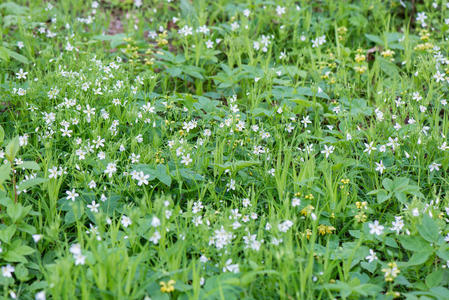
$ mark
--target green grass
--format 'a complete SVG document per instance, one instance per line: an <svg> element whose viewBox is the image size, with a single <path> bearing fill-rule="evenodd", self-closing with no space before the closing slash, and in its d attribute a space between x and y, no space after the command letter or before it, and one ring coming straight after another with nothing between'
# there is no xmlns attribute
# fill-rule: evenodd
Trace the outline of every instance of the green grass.
<svg viewBox="0 0 449 300"><path fill-rule="evenodd" d="M0 290L4 299L390 299L449 299L449 190L448 57L449 4L444 1L277 1L129 1L19 1L0 3L0 268Z"/></svg>

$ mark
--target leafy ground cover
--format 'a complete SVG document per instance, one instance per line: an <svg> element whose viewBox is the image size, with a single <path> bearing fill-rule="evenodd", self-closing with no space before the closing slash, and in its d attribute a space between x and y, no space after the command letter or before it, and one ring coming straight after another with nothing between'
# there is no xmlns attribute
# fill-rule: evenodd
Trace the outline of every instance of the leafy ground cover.
<svg viewBox="0 0 449 300"><path fill-rule="evenodd" d="M186 0L20 1L0 3L0 161L0 285L4 299L449 299L448 106L449 61L448 57L449 5L447 1L382 1L378 0L334 1Z"/></svg>

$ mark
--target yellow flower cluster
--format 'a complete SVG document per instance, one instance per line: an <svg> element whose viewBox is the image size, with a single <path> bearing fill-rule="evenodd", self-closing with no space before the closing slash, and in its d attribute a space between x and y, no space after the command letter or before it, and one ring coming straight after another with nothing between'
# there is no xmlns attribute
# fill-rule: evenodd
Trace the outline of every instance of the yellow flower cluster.
<svg viewBox="0 0 449 300"><path fill-rule="evenodd" d="M173 280L170 280L167 282L162 281L159 283L161 287L160 290L160 291L164 293L170 293L174 291L174 284L177 283Z"/></svg>
<svg viewBox="0 0 449 300"><path fill-rule="evenodd" d="M424 29L419 32L420 38L420 39L424 42L419 44L414 47L414 50L421 51L429 51L434 48L434 46L433 44L429 42L430 36L430 34L428 30Z"/></svg>
<svg viewBox="0 0 449 300"><path fill-rule="evenodd" d="M309 195L305 195L305 199L311 200L315 199L314 198L313 194L307 194Z"/></svg>
<svg viewBox="0 0 449 300"><path fill-rule="evenodd" d="M162 151L157 151L155 155L155 162L158 164L163 164L165 161L165 159L161 157L160 158L161 152Z"/></svg>
<svg viewBox="0 0 449 300"><path fill-rule="evenodd" d="M424 43L421 43L415 46L414 49L414 50L421 51L427 51L433 49L434 45L432 43L428 42Z"/></svg>
<svg viewBox="0 0 449 300"><path fill-rule="evenodd" d="M348 30L345 26L342 26L337 28L338 37L339 41L342 41L346 39L346 34Z"/></svg>
<svg viewBox="0 0 449 300"><path fill-rule="evenodd" d="M384 272L385 281L390 282L391 282L399 275L400 271L396 263L395 262L392 262L388 263L388 268L384 268L383 267L382 272Z"/></svg>
<svg viewBox="0 0 449 300"><path fill-rule="evenodd" d="M320 235L331 234L337 229L333 226L329 226L322 224L321 223L318 227L318 231Z"/></svg>
<svg viewBox="0 0 449 300"><path fill-rule="evenodd" d="M300 213L305 216L310 215L314 209L314 207L313 206L309 204L310 205L308 205L301 210Z"/></svg>
<svg viewBox="0 0 449 300"><path fill-rule="evenodd" d="M388 58L391 57L389 58L393 57L394 53L395 55L395 52L389 49L387 49L383 51L382 50L381 54L384 58Z"/></svg>
<svg viewBox="0 0 449 300"><path fill-rule="evenodd" d="M350 180L348 179L341 179L340 182L341 183L340 188L341 189L345 188L350 182Z"/></svg>
<svg viewBox="0 0 449 300"><path fill-rule="evenodd" d="M359 201L358 201L354 204L356 204L356 208L360 210L359 211L354 217L355 219L358 223L362 223L366 221L367 219L367 217L363 210L366 210L368 207L368 205L366 201L361 202Z"/></svg>
<svg viewBox="0 0 449 300"><path fill-rule="evenodd" d="M366 60L366 57L363 49L360 48L356 50L355 61L357 64L358 65L354 66L354 69L357 73L362 74L366 72L367 70L367 66L365 65L364 64Z"/></svg>

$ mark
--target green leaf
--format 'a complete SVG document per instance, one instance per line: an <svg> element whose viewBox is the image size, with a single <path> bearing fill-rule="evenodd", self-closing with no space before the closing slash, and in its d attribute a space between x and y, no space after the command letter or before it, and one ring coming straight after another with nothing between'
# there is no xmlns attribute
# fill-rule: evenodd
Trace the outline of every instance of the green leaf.
<svg viewBox="0 0 449 300"><path fill-rule="evenodd" d="M8 62L10 58L10 57L6 48L0 46L0 59L5 61Z"/></svg>
<svg viewBox="0 0 449 300"><path fill-rule="evenodd" d="M27 260L24 255L22 255L17 253L13 250L14 251L8 251L5 255L4 257L5 261L10 262L18 262L27 263Z"/></svg>
<svg viewBox="0 0 449 300"><path fill-rule="evenodd" d="M8 244L10 242L16 231L16 225L13 224L7 227L6 226L0 229L0 240L3 242Z"/></svg>
<svg viewBox="0 0 449 300"><path fill-rule="evenodd" d="M443 279L443 278L445 271L445 270L440 269L435 271L434 271L427 276L425 280L426 284L429 288L435 287L439 285Z"/></svg>
<svg viewBox="0 0 449 300"><path fill-rule="evenodd" d="M383 46L384 44L383 40L378 36L370 34L365 34L365 37L369 40L379 45Z"/></svg>
<svg viewBox="0 0 449 300"><path fill-rule="evenodd" d="M288 100L295 103L300 107L314 107L312 108L322 109L323 107L319 102L315 102L303 99L290 99Z"/></svg>
<svg viewBox="0 0 449 300"><path fill-rule="evenodd" d="M11 140L6 147L5 152L6 158L11 162L13 161L18 152L20 148L19 139L17 135L16 137Z"/></svg>
<svg viewBox="0 0 449 300"><path fill-rule="evenodd" d="M26 245L23 245L16 247L14 250L17 254L27 256L25 255L29 255L35 252L36 251L32 248Z"/></svg>
<svg viewBox="0 0 449 300"><path fill-rule="evenodd" d="M196 16L196 13L195 8L194 8L189 0L181 0L180 2L180 6L181 14L183 17L188 19L192 18Z"/></svg>
<svg viewBox="0 0 449 300"><path fill-rule="evenodd" d="M425 263L429 258L432 253L433 252L415 252L411 257L408 262L403 263L400 265L406 266L410 266L421 265Z"/></svg>
<svg viewBox="0 0 449 300"><path fill-rule="evenodd" d="M48 181L48 179L42 178L34 178L29 180L23 181L21 182L18 187L18 190L21 191L28 189L34 186Z"/></svg>
<svg viewBox="0 0 449 300"><path fill-rule="evenodd" d="M3 127L0 125L0 145L2 144L4 140L5 134Z"/></svg>
<svg viewBox="0 0 449 300"><path fill-rule="evenodd" d="M165 165L159 164L156 168L156 177L163 183L168 186L170 186L172 181L170 174L168 171L168 169Z"/></svg>
<svg viewBox="0 0 449 300"><path fill-rule="evenodd" d="M23 163L17 166L17 167L21 169L25 169L36 170L36 171L40 170L40 168L38 164L34 161L24 161Z"/></svg>
<svg viewBox="0 0 449 300"><path fill-rule="evenodd" d="M376 269L377 265L378 264L376 260L375 260L370 263L366 262L362 262L360 263L361 267L367 270L371 273L374 273Z"/></svg>
<svg viewBox="0 0 449 300"><path fill-rule="evenodd" d="M422 223L418 228L418 230L421 236L426 240L433 243L437 242L439 237L439 228L436 222L430 217L426 214L424 214L423 217Z"/></svg>
<svg viewBox="0 0 449 300"><path fill-rule="evenodd" d="M395 78L399 77L399 70L397 66L391 62L387 60L380 57L377 57L376 60L379 64L381 70L387 75L393 78Z"/></svg>
<svg viewBox="0 0 449 300"><path fill-rule="evenodd" d="M380 204L386 201L391 198L391 194L387 193L388 192L387 191L383 190L383 189L378 192L380 193L377 193L377 202Z"/></svg>
<svg viewBox="0 0 449 300"><path fill-rule="evenodd" d="M20 264L16 266L15 269L14 273L17 279L18 279L21 281L25 281L29 279L29 274L28 270L25 266L24 264Z"/></svg>
<svg viewBox="0 0 449 300"><path fill-rule="evenodd" d="M182 178L189 180L200 181L204 181L204 177L201 175L189 169L188 169L182 168L184 169L179 169L179 174L180 174ZM172 170L172 175L174 174Z"/></svg>
<svg viewBox="0 0 449 300"><path fill-rule="evenodd" d="M32 207L30 206L23 207L20 203L11 203L7 208L7 213L10 218L11 218L13 223L15 223L21 220L28 214Z"/></svg>
<svg viewBox="0 0 449 300"><path fill-rule="evenodd" d="M7 164L2 164L0 167L0 185L4 183L4 182L10 178L11 168L9 164L9 163Z"/></svg>
<svg viewBox="0 0 449 300"><path fill-rule="evenodd" d="M407 250L416 252L423 251L432 252L433 248L430 246L428 242L419 236L414 236L402 235L404 236L399 236L399 241L403 247Z"/></svg>
<svg viewBox="0 0 449 300"><path fill-rule="evenodd" d="M24 56L16 52L6 48L6 50L10 57L11 57L20 62L24 64L29 64L29 59Z"/></svg>

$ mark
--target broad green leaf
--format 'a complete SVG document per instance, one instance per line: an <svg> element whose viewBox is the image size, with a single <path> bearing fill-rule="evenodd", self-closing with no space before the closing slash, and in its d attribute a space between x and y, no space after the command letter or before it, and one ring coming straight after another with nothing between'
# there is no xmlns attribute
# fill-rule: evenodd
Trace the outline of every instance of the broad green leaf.
<svg viewBox="0 0 449 300"><path fill-rule="evenodd" d="M424 264L429 258L432 253L433 252L424 252L420 251L422 252L415 252L411 257L408 262L403 263L402 265L408 266L412 266Z"/></svg>
<svg viewBox="0 0 449 300"><path fill-rule="evenodd" d="M9 49L6 49L7 52L9 56L20 62L24 64L28 64L29 62L28 58L16 52Z"/></svg>
<svg viewBox="0 0 449 300"><path fill-rule="evenodd" d="M404 248L410 251L414 251L416 252L423 251L432 252L433 248L430 246L428 242L419 236L414 236L402 235L404 236L399 236L399 241Z"/></svg>
<svg viewBox="0 0 449 300"><path fill-rule="evenodd" d="M159 164L156 168L156 177L163 183L168 186L170 186L172 181L170 174L168 171L168 169L165 165Z"/></svg>
<svg viewBox="0 0 449 300"><path fill-rule="evenodd" d="M439 228L436 222L430 217L426 214L424 214L423 217L422 223L418 228L418 230L421 236L426 240L433 243L437 242L439 237Z"/></svg>
<svg viewBox="0 0 449 300"><path fill-rule="evenodd" d="M8 216L12 219L13 223L17 223L16 222L21 220L28 214L32 207L30 206L23 207L20 203L11 203L7 208L7 212Z"/></svg>
<svg viewBox="0 0 449 300"><path fill-rule="evenodd" d="M6 147L5 152L6 158L11 162L13 161L17 154L20 148L19 139L17 135L16 137L11 140Z"/></svg>
<svg viewBox="0 0 449 300"><path fill-rule="evenodd" d="M2 184L7 180L10 178L11 168L9 163L5 164L2 164L0 167L0 184Z"/></svg>
<svg viewBox="0 0 449 300"><path fill-rule="evenodd" d="M16 231L16 225L13 224L7 227L3 225L1 229L0 230L0 240L5 243L9 244Z"/></svg>
<svg viewBox="0 0 449 300"><path fill-rule="evenodd" d="M378 36L370 34L365 34L365 37L369 40L377 44L382 46L384 45L384 41Z"/></svg>
<svg viewBox="0 0 449 300"><path fill-rule="evenodd" d="M184 169L179 169L179 172L182 178L189 180L200 181L204 181L204 177L201 175L189 169L188 169L182 168ZM173 175L173 172L172 173Z"/></svg>
<svg viewBox="0 0 449 300"><path fill-rule="evenodd" d="M381 70L387 75L393 78L396 78L400 76L399 73L399 69L396 65L389 61L383 58L379 57L377 57L376 60L379 64Z"/></svg>
<svg viewBox="0 0 449 300"><path fill-rule="evenodd" d="M38 185L48 181L48 179L42 178L34 178L29 180L23 181L21 182L18 187L18 190L21 191L28 189L36 185Z"/></svg>
<svg viewBox="0 0 449 300"><path fill-rule="evenodd" d="M0 145L2 144L4 140L5 134L3 127L0 125Z"/></svg>
<svg viewBox="0 0 449 300"><path fill-rule="evenodd" d="M439 285L443 279L445 271L445 270L440 269L434 271L428 275L427 276L425 280L426 284L429 288L435 287Z"/></svg>
<svg viewBox="0 0 449 300"><path fill-rule="evenodd" d="M27 260L24 255L22 255L18 253L13 250L11 251L7 251L7 252L4 256L4 260L8 262L16 262L27 263Z"/></svg>
<svg viewBox="0 0 449 300"><path fill-rule="evenodd" d="M18 168L23 169L28 169L37 171L41 169L40 168L38 164L34 161L24 161L23 163L17 166Z"/></svg>
<svg viewBox="0 0 449 300"><path fill-rule="evenodd" d="M15 267L14 275L17 276L15 277L21 281L25 281L29 279L29 274L28 270L25 266L24 264L20 264Z"/></svg>

